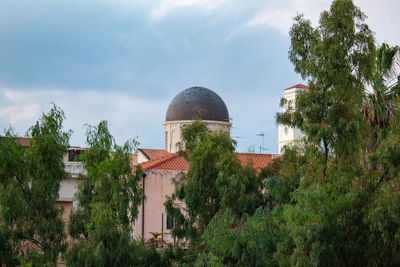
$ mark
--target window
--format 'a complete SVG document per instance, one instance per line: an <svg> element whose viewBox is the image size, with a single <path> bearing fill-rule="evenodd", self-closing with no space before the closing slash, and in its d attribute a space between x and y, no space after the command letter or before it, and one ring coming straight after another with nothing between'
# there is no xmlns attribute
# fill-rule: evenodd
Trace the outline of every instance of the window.
<svg viewBox="0 0 400 267"><path fill-rule="evenodd" d="M165 132L165 150L168 150L168 132Z"/></svg>
<svg viewBox="0 0 400 267"><path fill-rule="evenodd" d="M78 156L83 152L82 150L78 150L72 149L73 150L69 150L68 153L68 159L70 162L77 161L78 161L79 157Z"/></svg>
<svg viewBox="0 0 400 267"><path fill-rule="evenodd" d="M291 100L289 100L287 106L289 108L293 107L293 101Z"/></svg>
<svg viewBox="0 0 400 267"><path fill-rule="evenodd" d="M171 216L167 214L167 219L166 228L168 229L172 229L174 226L174 218Z"/></svg>
<svg viewBox="0 0 400 267"><path fill-rule="evenodd" d="M175 133L174 129L171 133L169 146L169 150L170 154L172 152L173 144L175 140L174 139Z"/></svg>

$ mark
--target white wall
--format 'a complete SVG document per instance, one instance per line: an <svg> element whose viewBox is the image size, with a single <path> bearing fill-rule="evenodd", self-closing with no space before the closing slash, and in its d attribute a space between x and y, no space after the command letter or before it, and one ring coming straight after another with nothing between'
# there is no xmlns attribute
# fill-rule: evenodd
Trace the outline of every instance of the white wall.
<svg viewBox="0 0 400 267"><path fill-rule="evenodd" d="M301 139L304 135L299 129L286 126L279 124L278 127L278 153L282 153L282 150L283 146L288 145L297 140ZM283 96L287 101L287 105L283 107L283 112L285 112L289 106L295 108L296 96L304 89L298 88L292 88L290 89L286 89L283 95Z"/></svg>
<svg viewBox="0 0 400 267"><path fill-rule="evenodd" d="M194 122L190 120L184 120L182 121L169 121L163 123L164 127L164 138L165 142L166 142L164 146L166 150L170 153L174 153L178 151L177 144L182 141L182 128L185 124L186 126ZM206 123L208 128L212 131L220 131L227 132L230 136L231 123L227 122L213 121L206 121L206 120L202 122Z"/></svg>

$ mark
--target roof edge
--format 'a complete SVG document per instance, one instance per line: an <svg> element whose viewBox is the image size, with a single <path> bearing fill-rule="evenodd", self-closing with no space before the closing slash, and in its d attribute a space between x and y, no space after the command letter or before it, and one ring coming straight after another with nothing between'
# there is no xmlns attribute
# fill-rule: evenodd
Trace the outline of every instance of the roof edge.
<svg viewBox="0 0 400 267"><path fill-rule="evenodd" d="M141 148L137 149L149 160L150 160L150 158Z"/></svg>
<svg viewBox="0 0 400 267"><path fill-rule="evenodd" d="M307 89L308 87L309 86L300 83L298 84L297 84L285 89L286 90L298 88L303 89Z"/></svg>

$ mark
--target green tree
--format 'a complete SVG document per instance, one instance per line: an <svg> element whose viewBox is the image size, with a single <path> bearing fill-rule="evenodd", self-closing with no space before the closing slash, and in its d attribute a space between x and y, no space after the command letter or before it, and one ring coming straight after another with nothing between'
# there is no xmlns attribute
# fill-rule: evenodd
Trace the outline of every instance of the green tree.
<svg viewBox="0 0 400 267"><path fill-rule="evenodd" d="M259 174L265 183L263 195L264 203L258 209L251 213L246 214L238 219L230 208L223 208L215 215L207 227L201 238L202 249L196 259L196 264L200 266L212 265L231 266L276 266L281 263L275 255L279 245L288 251L293 245L287 231L280 226L284 224L283 215L283 208L285 204L291 203L291 194L298 188L301 178L304 173L305 169L303 165L305 162L304 156L300 155L301 150L296 147L287 147L283 156L275 159Z"/></svg>
<svg viewBox="0 0 400 267"><path fill-rule="evenodd" d="M357 184L356 191L363 200L364 222L368 227L368 244L366 249L366 253L370 260L371 265L380 266L400 266L400 259L398 256L400 252L400 196L399 192L400 184L400 113L398 109L394 114L394 118L390 123L387 135L380 143L377 148L376 152L369 156L369 161L373 167L367 174L364 179ZM398 97L396 103L399 104L400 99Z"/></svg>
<svg viewBox="0 0 400 267"><path fill-rule="evenodd" d="M364 115L371 128L370 141L368 152L375 152L379 144L387 135L390 124L399 108L396 102L400 94L399 73L400 75L400 63L399 46L390 47L388 44L384 43L376 50L376 66L374 69L374 78L372 82L372 93L367 94L366 97L363 108Z"/></svg>
<svg viewBox="0 0 400 267"><path fill-rule="evenodd" d="M165 205L168 212L175 217L176 223L172 232L176 237L188 239L194 247L200 242L201 234L205 231L209 223L219 211L231 210L231 214L238 220L247 214L252 214L262 204L263 200L261 191L262 187L262 179L250 165L242 167L234 152L235 142L224 132L210 132L207 128L205 123L197 121L183 129L183 144L185 149L180 152L190 164L190 170L186 173L182 173L176 183L175 193L166 201ZM184 202L185 207L181 207L180 202Z"/></svg>
<svg viewBox="0 0 400 267"><path fill-rule="evenodd" d="M130 266L138 264L135 252L137 245L132 237L132 226L138 214L138 208L143 198L143 192L139 184L143 173L140 168L132 169L130 156L132 149L136 146L136 142L126 142L122 147L116 144L108 129L107 122L102 120L97 127L89 126L87 132L87 140L88 148L80 158L87 172L86 176L81 180L76 198L79 203L77 210L73 211L70 216L69 232L74 240L65 256L68 266Z"/></svg>
<svg viewBox="0 0 400 267"><path fill-rule="evenodd" d="M373 79L373 74L375 55L374 39L371 31L364 22L366 16L349 0L333 1L329 11L325 11L321 14L319 26L315 28L311 27L311 22L299 15L295 18L295 22L290 31L291 43L289 58L293 62L295 69L303 78L309 80L309 88L296 99L296 109L290 108L283 114L278 114L277 121L291 126L297 127L305 133L309 142L313 142L320 152L323 160L323 166L320 183L325 183L328 162L330 155L342 156L357 153L365 136L365 125L361 112L365 87L365 83ZM283 99L280 104L286 104Z"/></svg>
<svg viewBox="0 0 400 267"><path fill-rule="evenodd" d="M305 169L300 180L299 187L291 193L291 202L284 205L282 216L281 233L288 233L287 238L279 241L276 252L274 256L280 264L302 266L363 266L371 262L366 253L369 233L363 209L365 197L354 190L356 184L365 177L366 172L362 164L362 152L367 144L366 139L369 129L362 113L366 84L371 83L375 77L374 71L376 64L374 40L372 33L364 22L366 16L349 0L335 0L328 11L324 11L321 15L319 25L315 28L301 16L297 16L290 32L291 42L289 57L293 63L296 71L309 81L309 89L303 92L296 100L295 109L289 108L287 112L277 116L278 122L300 128L306 135L302 156L305 160Z"/></svg>
<svg viewBox="0 0 400 267"><path fill-rule="evenodd" d="M59 256L64 250L66 246L65 241L64 224L62 220L62 208L56 205L61 181L67 177L63 162L63 155L67 150L70 136L70 132L64 132L62 123L65 118L64 113L54 105L48 114L43 114L37 123L28 130L26 136L30 138L30 145L26 148L17 143L15 134L10 129L0 140L0 236L1 242L0 249L7 252L0 252L1 257L8 255L5 262L11 266L18 262L17 258L23 259L39 266L55 265Z"/></svg>

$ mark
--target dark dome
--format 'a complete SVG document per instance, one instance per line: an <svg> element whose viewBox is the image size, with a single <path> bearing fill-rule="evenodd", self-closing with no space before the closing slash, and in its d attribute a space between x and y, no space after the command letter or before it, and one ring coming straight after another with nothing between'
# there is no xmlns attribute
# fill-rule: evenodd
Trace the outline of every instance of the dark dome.
<svg viewBox="0 0 400 267"><path fill-rule="evenodd" d="M223 100L214 92L206 88L202 87L192 87L187 89L186 89L175 96L169 105L166 115L166 121L170 121L189 120L197 119L217 121L229 122L229 116L227 108Z"/></svg>

